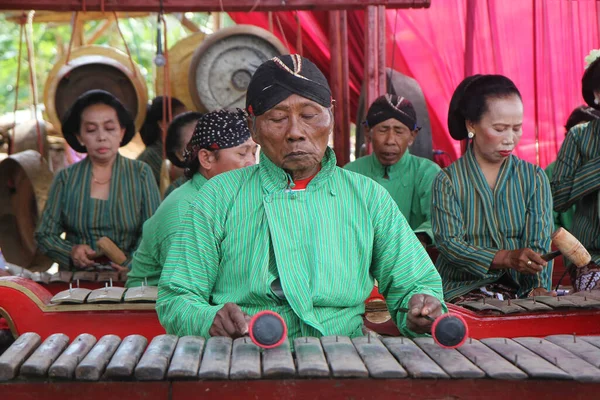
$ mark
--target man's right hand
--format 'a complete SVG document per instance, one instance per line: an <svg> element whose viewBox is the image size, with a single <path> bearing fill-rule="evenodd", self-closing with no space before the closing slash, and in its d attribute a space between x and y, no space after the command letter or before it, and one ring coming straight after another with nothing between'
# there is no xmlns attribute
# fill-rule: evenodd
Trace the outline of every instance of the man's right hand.
<svg viewBox="0 0 600 400"><path fill-rule="evenodd" d="M233 303L226 303L217 313L209 330L209 334L212 336L226 336L234 339L246 335L248 332L248 323L250 319L250 316L242 311L239 306Z"/></svg>
<svg viewBox="0 0 600 400"><path fill-rule="evenodd" d="M523 274L536 274L540 272L547 266L547 262L542 259L541 255L528 248L509 251L507 250L501 250L497 252L492 263L493 269L500 269L509 268Z"/></svg>
<svg viewBox="0 0 600 400"><path fill-rule="evenodd" d="M77 245L73 246L71 251L71 255L70 255L74 265L79 268L84 268L90 266L94 264L93 258L96 257L96 252L88 245L83 244L81 245Z"/></svg>

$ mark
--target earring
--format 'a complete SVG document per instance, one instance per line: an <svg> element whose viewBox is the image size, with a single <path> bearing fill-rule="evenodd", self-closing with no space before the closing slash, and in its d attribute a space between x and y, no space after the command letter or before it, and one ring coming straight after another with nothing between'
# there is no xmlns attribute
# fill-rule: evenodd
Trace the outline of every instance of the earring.
<svg viewBox="0 0 600 400"><path fill-rule="evenodd" d="M475 136L474 132L468 131L468 138L471 139Z"/></svg>
<svg viewBox="0 0 600 400"><path fill-rule="evenodd" d="M600 99L596 97L594 100L594 102L597 106L598 105L600 104Z"/></svg>

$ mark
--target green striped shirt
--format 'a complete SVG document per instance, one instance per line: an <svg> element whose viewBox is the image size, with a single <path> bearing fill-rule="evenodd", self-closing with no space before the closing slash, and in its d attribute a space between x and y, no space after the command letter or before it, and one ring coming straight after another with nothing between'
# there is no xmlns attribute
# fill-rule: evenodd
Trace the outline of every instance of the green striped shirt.
<svg viewBox="0 0 600 400"><path fill-rule="evenodd" d="M562 227L570 232L572 229L573 223L573 219L576 207L574 204L573 206L564 212L554 212L554 230ZM552 162L546 167L545 172L549 180L552 181L554 170L556 163Z"/></svg>
<svg viewBox="0 0 600 400"><path fill-rule="evenodd" d="M146 279L149 286L157 286L168 251L174 239L181 228L182 220L189 207L190 203L195 199L200 189L207 180L198 172L191 181L184 184L171 196L163 201L153 216L144 223L142 240L133 258L132 268L128 276L126 287L132 287L141 286Z"/></svg>
<svg viewBox="0 0 600 400"><path fill-rule="evenodd" d="M163 200L167 198L174 190L181 186L188 181L188 178L184 175L180 177L169 185L169 186L165 191Z"/></svg>
<svg viewBox="0 0 600 400"><path fill-rule="evenodd" d="M86 244L96 251L96 241L103 236L110 238L128 257L123 266L130 266L133 253L141 238L143 223L154 213L160 202L158 190L149 167L143 163L117 155L112 171L108 201L90 198L92 165L88 158L58 172L52 183L43 214L35 235L39 249L64 268L70 268L70 253L73 245ZM63 240L60 236L64 231L67 237Z"/></svg>
<svg viewBox="0 0 600 400"><path fill-rule="evenodd" d="M407 150L399 162L386 168L380 163L374 153L360 158L346 165L345 169L362 174L374 180L383 186L390 194L415 233L426 233L433 241L433 236L431 228L431 189L435 178L440 171L440 167L430 160L412 155ZM388 178L383 178L387 174Z"/></svg>
<svg viewBox="0 0 600 400"><path fill-rule="evenodd" d="M464 156L438 174L434 182L432 204L432 224L437 246L440 254L435 265L443 278L445 299L449 300L496 281L507 271L519 287L517 296L526 297L532 289L539 287L551 288L552 262L537 275L520 274L513 270L489 270L495 254L500 250L511 250L530 248L538 253L549 252L553 225L552 214L552 197L548 180L543 170L514 156L510 156L501 166L494 191L490 188L470 147Z"/></svg>
<svg viewBox="0 0 600 400"><path fill-rule="evenodd" d="M157 141L151 145L146 147L144 151L138 156L137 160L141 161L147 164L151 167L152 172L158 186L160 185L160 176L162 167L163 157L163 150L161 141Z"/></svg>
<svg viewBox="0 0 600 400"><path fill-rule="evenodd" d="M399 307L406 307L413 294L422 293L442 298L441 280L423 247L385 189L370 179L337 167L333 151L328 148L320 171L303 192L288 189L288 175L263 155L258 165L221 174L206 183L184 218L180 235L170 250L160 282L156 309L161 323L170 334L207 336L217 311L227 302L237 303L250 316L262 310L272 310L282 315L288 326L288 336L291 340L301 336L343 335L352 336L361 335L365 300L373 288L375 277L379 282L379 289L385 297L392 317L404 334L414 336L406 327L405 314L397 312ZM278 297L270 285L279 278L286 299Z"/></svg>
<svg viewBox="0 0 600 400"><path fill-rule="evenodd" d="M599 211L600 171L600 121L593 121L586 124L578 125L569 131L558 154L552 184L555 210L561 212L568 210L571 206L576 205L576 209L573 220L572 233L590 253L594 262L600 265L600 221Z"/></svg>

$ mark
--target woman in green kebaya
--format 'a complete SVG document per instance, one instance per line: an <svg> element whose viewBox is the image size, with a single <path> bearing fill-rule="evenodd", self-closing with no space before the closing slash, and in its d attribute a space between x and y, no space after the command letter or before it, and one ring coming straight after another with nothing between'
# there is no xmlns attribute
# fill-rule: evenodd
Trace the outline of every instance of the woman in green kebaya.
<svg viewBox="0 0 600 400"><path fill-rule="evenodd" d="M150 167L143 163L119 155L118 148L128 143L135 133L133 120L123 105L110 93L99 90L85 92L75 103L62 120L62 132L69 145L78 152L88 154L85 159L62 170L54 177L42 217L35 236L40 250L60 265L61 269L82 268L93 268L99 261L95 242L102 237L108 237L124 252L127 258L123 265L111 265L117 269L126 269L130 267L132 257L141 237L143 223L153 214L160 202L158 190ZM65 232L66 238L60 237Z"/></svg>

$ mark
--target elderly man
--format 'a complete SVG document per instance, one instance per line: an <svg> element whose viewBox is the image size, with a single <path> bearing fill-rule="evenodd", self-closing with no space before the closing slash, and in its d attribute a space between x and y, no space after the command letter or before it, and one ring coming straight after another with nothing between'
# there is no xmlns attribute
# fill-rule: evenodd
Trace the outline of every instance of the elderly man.
<svg viewBox="0 0 600 400"><path fill-rule="evenodd" d="M387 94L375 100L368 111L365 123L368 129L367 140L371 141L373 148L373 153L347 164L344 168L364 175L374 180L380 184L389 192L418 238L424 245L431 244L433 239L431 223L431 191L434 180L440 170L439 166L428 159L411 155L407 149L413 144L419 130L415 109L410 101L402 97Z"/></svg>
<svg viewBox="0 0 600 400"><path fill-rule="evenodd" d="M268 60L257 69L250 82L246 99L253 138L261 147L261 159L258 165L222 174L206 183L184 219L179 237L169 253L159 287L157 310L160 321L169 333L179 335L221 336L238 337L247 333L249 316L266 309L279 313L288 324L288 337L335 335L362 336L364 304L376 277L394 320L404 335L411 336L430 331L431 323L424 316L438 316L443 313L441 280L431 261L387 192L372 180L336 167L335 155L327 145L333 126L330 90L326 79L314 64L298 55L287 55ZM410 309L408 313L399 312L402 307Z"/></svg>

